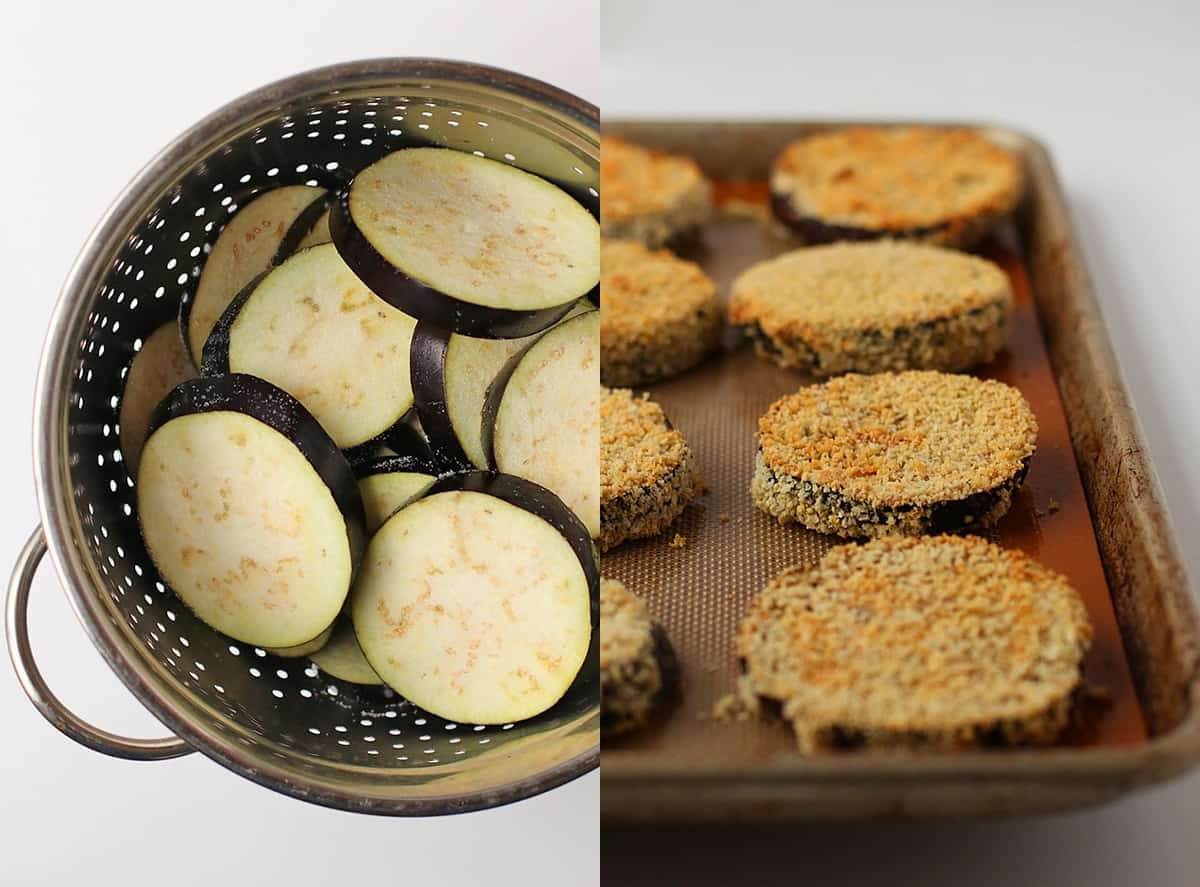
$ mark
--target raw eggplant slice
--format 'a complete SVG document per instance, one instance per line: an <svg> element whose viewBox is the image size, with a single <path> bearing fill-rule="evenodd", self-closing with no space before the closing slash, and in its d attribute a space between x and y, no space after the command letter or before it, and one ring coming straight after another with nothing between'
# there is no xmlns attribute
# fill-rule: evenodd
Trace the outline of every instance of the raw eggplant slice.
<svg viewBox="0 0 1200 887"><path fill-rule="evenodd" d="M318 187L300 185L280 187L263 193L241 208L229 221L219 235L204 265L195 293L181 302L179 319L182 336L195 365L200 366L203 347L212 329L228 306L247 284L271 267L278 257L279 248L298 217L317 200L324 197L326 191Z"/></svg>
<svg viewBox="0 0 1200 887"><path fill-rule="evenodd" d="M261 647L289 647L308 642L332 624L346 598L364 543L364 510L352 470L340 451L311 414L289 394L258 378L239 374L192 379L177 386L155 411L136 482L138 516L148 553L165 581L200 620L235 639Z"/></svg>
<svg viewBox="0 0 1200 887"><path fill-rule="evenodd" d="M355 633L368 661L386 684L415 704L448 720L481 724L506 723L536 716L556 703L573 683L585 660L591 642L594 604L598 599L598 569L587 530L551 492L519 478L476 471L442 478L426 496L394 513L372 538L350 601Z"/></svg>
<svg viewBox="0 0 1200 887"><path fill-rule="evenodd" d="M532 335L561 318L576 300L591 293L599 281L599 225L589 211L569 194L549 182L510 165L445 148L412 148L395 151L358 173L350 187L335 203L330 224L332 239L346 261L370 288L409 315L447 329L475 337L506 338Z"/></svg>
<svg viewBox="0 0 1200 887"><path fill-rule="evenodd" d="M431 460L407 455L394 455L381 457L358 463L354 467L365 510L367 534L372 535L397 510L425 493L438 478L440 472Z"/></svg>
<svg viewBox="0 0 1200 887"><path fill-rule="evenodd" d="M599 407L601 396L599 373L599 311L592 310L560 324L511 359L490 387L483 411L484 448L496 470L526 478L553 491L581 518L594 539L600 535L599 449Z"/></svg>
<svg viewBox="0 0 1200 887"><path fill-rule="evenodd" d="M293 658L306 657L322 649L329 641L332 634L334 625L332 624L312 640L295 646L278 648L263 648L269 653L285 658Z"/></svg>
<svg viewBox="0 0 1200 887"><path fill-rule="evenodd" d="M331 244L312 247L295 254L237 297L213 330L205 347L201 370L206 374L247 373L259 376L293 394L312 413L341 448L348 449L371 441L390 429L412 408L413 398L409 374L409 349L416 321L374 295L350 271Z"/></svg>
<svg viewBox="0 0 1200 887"><path fill-rule="evenodd" d="M306 248L331 242L330 228L330 204L326 202L322 213L296 246L294 251L298 251Z"/></svg>
<svg viewBox="0 0 1200 887"><path fill-rule="evenodd" d="M416 409L433 446L448 466L487 469L490 463L483 445L482 416L488 387L513 356L531 343L534 337L514 339L483 339L453 333L425 322L419 322L414 334L410 361ZM589 303L581 299L568 313L567 319L589 310Z"/></svg>
<svg viewBox="0 0 1200 887"><path fill-rule="evenodd" d="M195 372L180 335L177 323L172 321L162 325L145 340L133 358L123 386L119 415L119 438L124 462L131 477L136 477L141 451L147 435L151 416L155 408L176 385L194 376Z"/></svg>
<svg viewBox="0 0 1200 887"><path fill-rule="evenodd" d="M311 662L326 674L334 678L356 684L371 686L383 686L383 681L366 660L354 632L352 623L348 620L340 620L336 625L332 638L323 648L309 657Z"/></svg>
<svg viewBox="0 0 1200 887"><path fill-rule="evenodd" d="M324 220L324 233L328 233L328 216L333 196L323 190L305 209L298 214L282 240L271 263L272 267L279 264L296 252L309 246L329 242L328 237L322 240L320 226Z"/></svg>

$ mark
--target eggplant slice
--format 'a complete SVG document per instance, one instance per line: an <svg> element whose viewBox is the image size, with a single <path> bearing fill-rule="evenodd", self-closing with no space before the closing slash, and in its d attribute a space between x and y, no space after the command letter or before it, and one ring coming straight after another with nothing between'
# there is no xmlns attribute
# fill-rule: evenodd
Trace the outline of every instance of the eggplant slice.
<svg viewBox="0 0 1200 887"><path fill-rule="evenodd" d="M413 317L465 335L490 338L513 338L534 334L561 319L576 300L591 293L599 281L599 225L591 213L568 193L549 182L511 165L444 148L412 148L395 151L358 173L350 187L335 203L330 222L331 237L347 263L373 291Z"/></svg>
<svg viewBox="0 0 1200 887"><path fill-rule="evenodd" d="M307 657L317 652L326 646L330 639L335 625L331 623L320 635L308 642L291 647L275 648L264 648L268 653L285 658L294 658Z"/></svg>
<svg viewBox="0 0 1200 887"><path fill-rule="evenodd" d="M435 449L449 467L489 468L489 459L483 445L483 411L488 388L514 355L531 344L534 336L515 339L481 339L450 332L422 321L414 333L410 360L416 409ZM568 312L567 319L589 310L589 302L581 300Z"/></svg>
<svg viewBox="0 0 1200 887"><path fill-rule="evenodd" d="M513 358L489 388L483 416L484 448L496 470L526 478L551 490L565 502L586 525L593 539L600 534L599 447L599 407L601 396L599 373L599 311L590 310L555 327Z"/></svg>
<svg viewBox="0 0 1200 887"><path fill-rule="evenodd" d="M329 226L330 220L331 205L329 200L323 200L318 203L323 208L316 220L300 240L292 252L296 252L310 247L325 244L331 242L331 238Z"/></svg>
<svg viewBox="0 0 1200 887"><path fill-rule="evenodd" d="M131 477L136 477L141 451L146 438L152 413L165 396L179 383L193 377L195 372L180 335L178 325L172 321L162 325L148 337L134 356L125 379L121 399L119 417L119 438L124 462Z"/></svg>
<svg viewBox="0 0 1200 887"><path fill-rule="evenodd" d="M241 208L229 221L219 235L204 265L195 293L181 302L179 321L182 337L195 365L200 367L203 347L210 333L228 306L249 283L279 261L281 248L286 242L299 243L316 220L316 216L309 218L303 230L297 233L296 222L315 206L327 204L329 197L323 188L298 185L277 188L263 193Z"/></svg>
<svg viewBox="0 0 1200 887"><path fill-rule="evenodd" d="M595 555L586 528L551 492L519 478L471 471L441 479L423 498L393 513L372 539L352 596L351 609L356 635L367 660L387 685L418 706L448 720L481 724L507 723L537 715L554 705L573 683L588 654L599 584Z"/></svg>
<svg viewBox="0 0 1200 887"><path fill-rule="evenodd" d="M354 468L365 510L367 534L372 536L393 513L429 490L438 478L440 472L432 460L408 455L387 455L357 463Z"/></svg>
<svg viewBox="0 0 1200 887"><path fill-rule="evenodd" d="M293 647L315 639L333 623L346 598L364 543L364 513L353 472L340 451L311 414L289 394L258 378L238 374L189 380L177 386L155 411L136 480L137 513L148 552L165 582L202 621L235 639L264 648Z"/></svg>
<svg viewBox="0 0 1200 887"><path fill-rule="evenodd" d="M259 376L293 394L313 414L341 449L349 449L371 441L391 429L412 407L413 397L409 374L409 352L415 321L373 294L342 261L333 245L325 244L300 251L243 291L222 316L205 346L202 370L205 374L246 373Z"/></svg>
<svg viewBox="0 0 1200 887"><path fill-rule="evenodd" d="M325 646L310 656L310 661L328 676L354 684L370 686L383 686L383 681L366 660L354 632L353 625L347 618L335 624L333 636Z"/></svg>

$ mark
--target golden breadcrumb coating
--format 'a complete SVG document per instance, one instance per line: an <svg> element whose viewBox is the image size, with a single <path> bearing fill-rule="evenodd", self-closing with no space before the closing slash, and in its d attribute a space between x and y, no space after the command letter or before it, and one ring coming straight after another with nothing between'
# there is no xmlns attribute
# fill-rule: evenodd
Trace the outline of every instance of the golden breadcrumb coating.
<svg viewBox="0 0 1200 887"><path fill-rule="evenodd" d="M614 137L602 137L601 142L601 234L609 238L638 240L652 247L662 246L669 240L707 221L712 209L711 187L693 160L640 147Z"/></svg>
<svg viewBox="0 0 1200 887"><path fill-rule="evenodd" d="M833 548L814 566L788 569L775 578L752 604L741 625L735 645L746 666L745 687L752 694L781 702L784 716L793 725L802 751L810 752L839 745L919 745L949 748L985 743L1038 744L1054 741L1066 725L1092 632L1084 604L1065 579L1019 552L1008 551L977 537L940 536L915 539L895 537Z"/></svg>
<svg viewBox="0 0 1200 887"><path fill-rule="evenodd" d="M696 264L676 258L666 250L652 251L634 241L603 241L601 248L601 292L603 304L601 315L601 378L604 385L625 386L648 384L680 373L700 362L719 342L723 321L715 284Z"/></svg>
<svg viewBox="0 0 1200 887"><path fill-rule="evenodd" d="M765 467L774 473L818 484L850 499L875 505L920 505L956 500L995 488L1019 473L1036 448L1037 421L1020 391L1001 382L932 371L911 371L871 375L849 374L776 400L759 422L759 445Z"/></svg>
<svg viewBox="0 0 1200 887"><path fill-rule="evenodd" d="M945 245L964 246L984 231L981 222L989 223L1013 210L1021 196L1023 177L1018 158L974 130L925 127L852 127L808 136L787 146L772 165L771 190L797 218L869 232L919 236Z"/></svg>

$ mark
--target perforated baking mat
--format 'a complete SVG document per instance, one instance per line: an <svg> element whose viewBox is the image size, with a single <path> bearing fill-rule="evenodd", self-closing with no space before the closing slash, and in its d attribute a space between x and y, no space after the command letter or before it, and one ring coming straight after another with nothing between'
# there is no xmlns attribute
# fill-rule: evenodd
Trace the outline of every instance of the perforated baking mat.
<svg viewBox="0 0 1200 887"><path fill-rule="evenodd" d="M748 491L753 465L757 420L775 399L813 382L806 375L767 364L729 329L723 349L700 366L677 378L646 388L687 439L704 474L709 492L690 506L672 528L659 537L625 544L603 555L602 572L643 596L673 642L680 665L680 691L648 730L604 742L602 768L635 758L644 768L659 760L672 766L752 763L798 752L785 724L759 721L724 723L710 717L715 702L733 689L740 668L732 648L735 629L752 598L780 569L817 560L836 540L791 525L785 527L753 507ZM1055 384L1015 232L1009 230L986 242L978 252L1001 265L1011 278L1016 301L1011 336L997 360L977 373L1019 387L1039 419L1039 441L1025 484L991 538L1006 547L1019 549L1067 576L1085 600L1096 634L1085 668L1088 684L1103 688L1107 698L1086 703L1079 724L1062 742L1071 746L1127 746L1146 741L1147 733L1123 648L1059 394ZM717 203L725 208L684 256L700 263L726 297L732 279L751 264L801 245L764 223L766 190L763 183L719 182L716 187Z"/></svg>

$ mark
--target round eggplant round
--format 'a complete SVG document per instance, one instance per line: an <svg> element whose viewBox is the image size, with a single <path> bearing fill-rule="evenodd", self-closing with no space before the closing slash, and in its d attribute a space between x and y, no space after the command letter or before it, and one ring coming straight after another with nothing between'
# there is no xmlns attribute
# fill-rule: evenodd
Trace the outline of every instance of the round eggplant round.
<svg viewBox="0 0 1200 887"><path fill-rule="evenodd" d="M312 247L295 254L247 289L229 306L209 337L201 369L206 375L229 372L254 374L292 393L311 412L341 448L350 449L380 437L405 416L412 407L413 398L409 372L409 352L415 320L372 294L343 262L332 244Z"/></svg>
<svg viewBox="0 0 1200 887"><path fill-rule="evenodd" d="M364 510L352 469L332 440L295 398L259 378L237 374L188 380L177 386L155 411L138 470L136 489L138 519L148 552L164 581L203 622L235 639L264 648L287 648L311 641L332 624L344 602L364 546Z"/></svg>
<svg viewBox="0 0 1200 887"><path fill-rule="evenodd" d="M449 720L482 724L506 723L536 716L555 704L575 680L589 652L599 581L595 555L586 529L551 492L521 479L477 471L440 479L423 498L393 513L372 539L350 602L354 629L366 659L384 682L417 706Z"/></svg>
<svg viewBox="0 0 1200 887"><path fill-rule="evenodd" d="M558 325L512 358L489 387L483 413L483 445L494 468L505 473L520 476L548 488L563 500L585 524L594 539L600 533L599 448L599 407L601 396L599 373L599 311L591 310Z"/></svg>
<svg viewBox="0 0 1200 887"><path fill-rule="evenodd" d="M422 496L437 480L440 472L432 460L412 455L392 455L379 457L356 463L354 467L365 510L367 534L373 535L389 516L410 502Z"/></svg>
<svg viewBox="0 0 1200 887"><path fill-rule="evenodd" d="M248 284L283 258L280 254L284 242L298 243L306 231L298 231L296 222L317 203L329 201L324 189L312 186L299 185L275 188L257 196L235 213L222 230L205 262L195 291L180 302L179 325L182 337L195 366L200 367L203 348L211 331L227 307ZM314 216L307 222L310 228L318 217Z"/></svg>
<svg viewBox="0 0 1200 887"><path fill-rule="evenodd" d="M457 469L473 466L479 469L489 469L489 460L483 444L483 413L488 388L514 355L530 345L537 335L515 339L484 339L453 333L422 321L414 333L410 362L416 410L435 450L447 467ZM581 299L569 311L564 321L587 311L590 303Z"/></svg>
<svg viewBox="0 0 1200 887"><path fill-rule="evenodd" d="M148 336L132 359L122 390L119 415L119 436L124 462L131 476L136 476L141 450L146 438L153 410L176 385L194 376L195 372L180 335L178 325L168 321Z"/></svg>
<svg viewBox="0 0 1200 887"><path fill-rule="evenodd" d="M277 648L264 648L268 653L285 658L295 658L306 657L320 650L329 642L334 626L332 624L310 641L289 647Z"/></svg>
<svg viewBox="0 0 1200 887"><path fill-rule="evenodd" d="M576 300L593 292L599 279L599 226L592 214L569 194L550 182L507 164L444 148L412 148L393 152L360 172L334 205L330 222L331 237L347 263L373 291L413 317L465 335L489 338L511 338L532 335L561 319Z"/></svg>
<svg viewBox="0 0 1200 887"><path fill-rule="evenodd" d="M352 623L348 620L340 620L335 626L333 635L328 643L321 649L310 656L310 661L328 676L351 683L366 686L383 686L383 681L367 661L356 638Z"/></svg>

